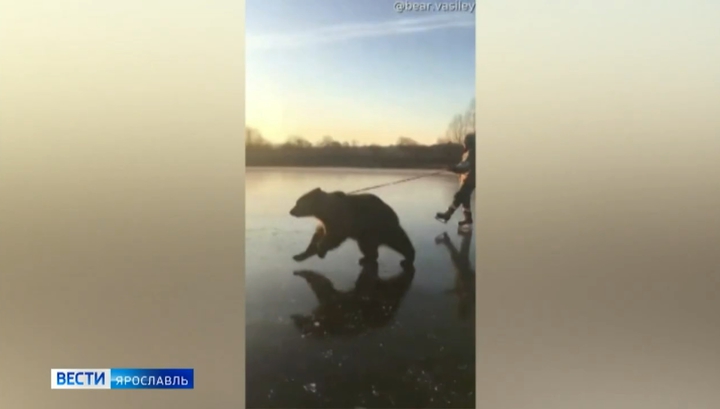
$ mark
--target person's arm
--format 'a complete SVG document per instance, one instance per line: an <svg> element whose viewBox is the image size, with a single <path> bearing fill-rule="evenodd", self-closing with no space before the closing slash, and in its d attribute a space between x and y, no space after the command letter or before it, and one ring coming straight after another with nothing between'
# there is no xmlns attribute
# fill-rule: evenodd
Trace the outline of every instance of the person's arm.
<svg viewBox="0 0 720 409"><path fill-rule="evenodd" d="M473 173L475 173L476 167L476 154L474 148L468 153L467 158L467 160L469 164L469 171Z"/></svg>
<svg viewBox="0 0 720 409"><path fill-rule="evenodd" d="M454 165L450 165L447 169L451 172L458 173L458 174L465 173L470 171L471 163L466 160Z"/></svg>

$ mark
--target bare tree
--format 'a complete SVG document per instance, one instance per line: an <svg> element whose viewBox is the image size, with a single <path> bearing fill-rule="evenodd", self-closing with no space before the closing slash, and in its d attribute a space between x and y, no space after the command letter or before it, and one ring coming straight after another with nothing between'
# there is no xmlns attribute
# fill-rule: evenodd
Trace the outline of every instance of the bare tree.
<svg viewBox="0 0 720 409"><path fill-rule="evenodd" d="M336 147L341 146L339 142L335 141L333 137L327 135L322 137L322 139L318 142L317 146L322 147Z"/></svg>
<svg viewBox="0 0 720 409"><path fill-rule="evenodd" d="M246 146L269 146L270 142L266 139L263 136L256 128L246 127L245 132L245 142Z"/></svg>
<svg viewBox="0 0 720 409"><path fill-rule="evenodd" d="M401 146L415 146L419 145L419 143L413 139L408 137L400 136L402 137L399 137L396 143L396 145Z"/></svg>
<svg viewBox="0 0 720 409"><path fill-rule="evenodd" d="M464 115L463 120L465 127L465 133L472 133L476 131L476 101L474 97L470 103Z"/></svg>
<svg viewBox="0 0 720 409"><path fill-rule="evenodd" d="M466 128L463 115L457 113L453 118L448 126L446 137L449 142L454 143L462 143L464 137Z"/></svg>
<svg viewBox="0 0 720 409"><path fill-rule="evenodd" d="M290 136L286 142L285 145L291 147L304 148L308 148L312 147L312 143L303 137L294 135L295 136Z"/></svg>
<svg viewBox="0 0 720 409"><path fill-rule="evenodd" d="M476 119L475 108L475 98L473 98L463 114L459 114L455 115L448 126L445 137L438 140L438 142L462 143L465 137L468 133L475 132L475 123Z"/></svg>

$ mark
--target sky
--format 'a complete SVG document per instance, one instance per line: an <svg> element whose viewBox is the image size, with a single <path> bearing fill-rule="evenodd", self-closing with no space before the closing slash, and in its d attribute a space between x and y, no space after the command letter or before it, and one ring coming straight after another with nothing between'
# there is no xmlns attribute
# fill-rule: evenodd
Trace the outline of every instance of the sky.
<svg viewBox="0 0 720 409"><path fill-rule="evenodd" d="M356 141L363 144L392 144L401 136L410 137L422 143L433 143L444 133L453 116L464 111L474 96L475 82L475 14L471 12L395 12L392 1L312 0L295 2L278 0L247 0L246 5L246 125L255 128L273 142L283 142L290 136L301 136L313 142L327 135L342 141Z"/></svg>

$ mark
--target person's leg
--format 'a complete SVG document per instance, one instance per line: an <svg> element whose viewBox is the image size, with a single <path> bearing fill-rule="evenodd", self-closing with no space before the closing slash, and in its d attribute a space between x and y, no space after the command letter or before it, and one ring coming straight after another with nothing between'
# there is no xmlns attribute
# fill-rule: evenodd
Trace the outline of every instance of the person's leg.
<svg viewBox="0 0 720 409"><path fill-rule="evenodd" d="M449 220L457 209L461 204L462 200L462 186L455 194L453 200L451 204L446 211L442 212L438 212L435 217L436 219L445 223Z"/></svg>
<svg viewBox="0 0 720 409"><path fill-rule="evenodd" d="M436 214L436 218L444 223L448 221L452 216L457 209L464 203L469 196L468 192L469 184L465 180L461 185L460 189L455 193L452 204L448 208L445 212L439 212ZM470 190L470 195L472 192Z"/></svg>
<svg viewBox="0 0 720 409"><path fill-rule="evenodd" d="M461 203L463 210L463 220L459 221L458 226L466 228L471 228L473 224L472 212L471 203L471 197L474 190L474 186L468 185L465 190L465 194Z"/></svg>

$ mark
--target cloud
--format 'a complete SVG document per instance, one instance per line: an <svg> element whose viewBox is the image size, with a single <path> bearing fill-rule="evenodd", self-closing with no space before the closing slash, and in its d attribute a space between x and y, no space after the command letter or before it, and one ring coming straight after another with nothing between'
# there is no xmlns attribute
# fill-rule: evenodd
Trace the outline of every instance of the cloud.
<svg viewBox="0 0 720 409"><path fill-rule="evenodd" d="M460 17L453 13L449 13L417 18L403 18L382 22L343 24L324 27L307 31L254 35L248 35L246 42L248 48L258 50L292 48L296 48L314 45L341 42L355 39L394 36L454 28L468 28L475 27L475 20L474 15Z"/></svg>

